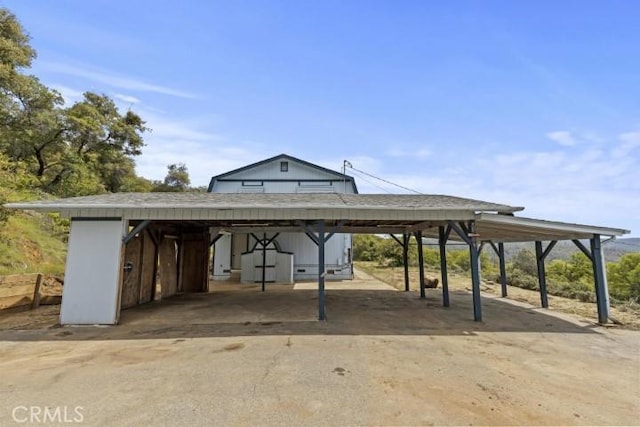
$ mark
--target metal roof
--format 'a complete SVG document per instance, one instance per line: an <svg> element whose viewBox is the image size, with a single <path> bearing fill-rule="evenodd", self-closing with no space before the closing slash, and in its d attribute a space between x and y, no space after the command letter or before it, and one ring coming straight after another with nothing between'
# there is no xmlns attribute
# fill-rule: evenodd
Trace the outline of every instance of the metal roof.
<svg viewBox="0 0 640 427"><path fill-rule="evenodd" d="M607 236L618 236L629 233L627 230L516 217L512 214L524 208L476 200L443 195L353 194L328 193L322 194L290 193L286 194L206 193L189 192L185 193L118 193L61 199L6 204L9 208L56 212L65 217L104 218L122 217L132 220L173 221L201 227L206 226L240 232L264 230L299 231L301 223L323 220L334 226L336 232L365 233L401 233L421 230L427 236L437 236L438 226L447 225L449 221L462 221L475 220L478 240L510 241L560 240L589 238L596 234ZM451 233L452 240L459 237Z"/></svg>

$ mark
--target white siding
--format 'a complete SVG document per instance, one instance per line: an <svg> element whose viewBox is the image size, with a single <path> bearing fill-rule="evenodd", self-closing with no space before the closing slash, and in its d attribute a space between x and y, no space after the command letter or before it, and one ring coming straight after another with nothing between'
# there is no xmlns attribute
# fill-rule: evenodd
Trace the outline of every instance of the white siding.
<svg viewBox="0 0 640 427"><path fill-rule="evenodd" d="M261 180L284 179L291 179L295 180L302 179L335 179L336 175L328 173L320 169L299 163L293 160L284 158L286 159L277 159L267 163L258 165L250 169L244 170L231 175L224 176L224 179L247 179ZM283 173L280 169L280 164L282 160L288 162L288 171Z"/></svg>
<svg viewBox="0 0 640 427"><path fill-rule="evenodd" d="M249 186L246 181L243 186L243 181L221 181L216 183L213 192L220 193L314 193L319 192L344 193L345 184L341 181L323 181L319 182L299 180L293 181L271 181L263 180L261 186L256 186L253 181ZM347 183L346 187L347 193L352 194L353 190L351 184Z"/></svg>
<svg viewBox="0 0 640 427"><path fill-rule="evenodd" d="M314 193L354 193L352 182L340 180L340 174L328 172L287 158L280 158L245 170L224 176L221 181L217 181L212 191L218 193L309 193L312 198ZM283 233L277 238L281 251L294 253L293 273L295 280L315 280L318 276L318 248L303 232L298 233ZM336 234L326 243L325 250L326 270L335 273L327 275L327 279L352 279L352 270L348 260L348 252L351 248L351 235ZM216 243L213 273L216 280L230 277L231 239L225 236ZM243 218L259 220L269 219L269 212L262 209L252 209L249 216L245 211ZM281 171L281 164L284 160L289 164L286 172ZM233 253L237 259L239 251L234 244ZM249 249L254 245L253 239L249 239ZM237 262L233 262L233 267L238 268ZM292 220L297 215L292 212ZM318 213L318 220L323 214ZM346 211L338 214L345 215Z"/></svg>
<svg viewBox="0 0 640 427"><path fill-rule="evenodd" d="M282 251L294 253L294 280L315 280L318 276L318 247L305 233L281 233L276 239ZM334 271L334 274L328 274L327 279L350 279L352 275L351 267L348 263L346 254L348 249L351 248L351 240L350 235L336 234L325 244L325 268L329 271Z"/></svg>
<svg viewBox="0 0 640 427"><path fill-rule="evenodd" d="M224 235L214 244L213 267L213 275L214 279L219 280L230 278L231 263L230 265L231 257L231 235Z"/></svg>

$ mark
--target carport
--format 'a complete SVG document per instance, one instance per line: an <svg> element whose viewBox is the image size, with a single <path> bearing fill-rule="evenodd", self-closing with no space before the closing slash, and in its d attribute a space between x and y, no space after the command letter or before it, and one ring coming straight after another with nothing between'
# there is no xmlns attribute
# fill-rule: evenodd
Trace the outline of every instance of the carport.
<svg viewBox="0 0 640 427"><path fill-rule="evenodd" d="M209 247L225 232L243 232L264 236L265 243L279 232L302 231L318 246L318 265L325 265L324 244L336 233L390 234L404 247L405 289L409 289L407 253L410 238L414 236L418 245L421 298L425 298L422 252L422 237L438 237L441 254L443 305L449 306L447 279L446 244L450 239L465 242L469 248L475 321L483 320L480 293L479 253L486 247L494 248L499 258L503 293L506 297L506 275L504 267L504 242L535 241L542 307L547 307L544 261L558 240L571 240L592 260L600 323L608 321L608 295L601 240L629 233L625 230L520 218L513 215L524 208L443 195L337 194L139 193L116 193L93 196L8 204L12 208L59 213L71 222L60 324L117 324L121 309L151 301L159 275L164 297L180 292L203 292L208 290ZM326 321L325 298L325 270L318 273L318 318Z"/></svg>

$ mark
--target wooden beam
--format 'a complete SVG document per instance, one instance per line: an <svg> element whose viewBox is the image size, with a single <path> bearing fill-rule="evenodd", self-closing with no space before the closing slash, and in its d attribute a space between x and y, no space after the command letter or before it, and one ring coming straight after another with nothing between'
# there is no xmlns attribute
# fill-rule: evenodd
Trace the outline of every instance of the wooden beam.
<svg viewBox="0 0 640 427"><path fill-rule="evenodd" d="M33 297L31 308L32 309L34 309L38 307L40 303L41 298L40 289L42 282L43 278L43 274L38 274L36 280Z"/></svg>

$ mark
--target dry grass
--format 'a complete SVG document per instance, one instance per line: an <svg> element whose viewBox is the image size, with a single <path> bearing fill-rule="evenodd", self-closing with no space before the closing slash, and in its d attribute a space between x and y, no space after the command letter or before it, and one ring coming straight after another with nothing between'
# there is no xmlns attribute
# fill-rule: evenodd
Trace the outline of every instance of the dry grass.
<svg viewBox="0 0 640 427"><path fill-rule="evenodd" d="M550 309L572 314L592 321L597 318L597 311L596 304L550 295L548 297ZM357 262L357 267L378 279L398 289L404 289L404 271L402 267L395 268L379 266L376 262ZM611 307L610 317L621 324L620 327L627 329L640 330L640 303L628 303ZM508 286L508 298L540 307L540 297L538 292L511 286ZM471 285L469 276L463 274L449 273L449 290L464 290L471 291ZM482 281L481 292L492 295L501 295L500 285L493 282ZM419 276L417 268L410 267L410 290L419 291ZM425 268L425 277L440 278L440 270Z"/></svg>

